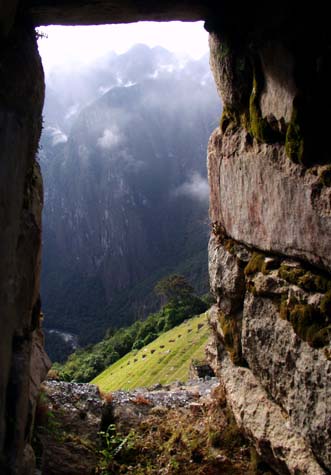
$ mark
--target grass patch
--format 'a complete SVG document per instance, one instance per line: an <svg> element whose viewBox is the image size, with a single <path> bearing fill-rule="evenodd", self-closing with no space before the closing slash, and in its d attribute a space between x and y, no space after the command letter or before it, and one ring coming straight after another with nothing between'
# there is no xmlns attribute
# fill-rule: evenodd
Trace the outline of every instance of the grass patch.
<svg viewBox="0 0 331 475"><path fill-rule="evenodd" d="M184 381L188 380L189 369L192 359L198 360L202 360L206 357L204 351L209 335L209 328L207 322L207 315L205 314L192 318L163 334L155 340L138 351L134 351L129 353L108 368L91 381L93 384L97 384L102 391L112 391L120 389L133 389L139 387L147 387L157 383L166 384L177 380Z"/></svg>

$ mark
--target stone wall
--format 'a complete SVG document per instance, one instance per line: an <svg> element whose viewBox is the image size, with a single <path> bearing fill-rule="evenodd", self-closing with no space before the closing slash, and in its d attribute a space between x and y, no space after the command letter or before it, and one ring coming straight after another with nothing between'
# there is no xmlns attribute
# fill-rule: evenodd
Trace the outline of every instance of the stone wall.
<svg viewBox="0 0 331 475"><path fill-rule="evenodd" d="M19 473L23 454L28 455L29 449L24 448L28 442L33 411L34 398L29 399L30 389L30 370L31 354L37 346L40 314L39 282L41 234L42 182L39 167L35 160L41 128L41 115L44 95L43 74L41 63L37 50L34 29L25 22L18 21L14 27L9 28L13 21L13 9L7 9L7 22L3 20L0 55L0 218L1 225L0 244L0 306L1 310L0 357L0 473ZM34 371L34 378L37 382L45 372L48 362L46 358L38 371Z"/></svg>
<svg viewBox="0 0 331 475"><path fill-rule="evenodd" d="M323 76L329 77L329 55L315 37L315 48L308 47L305 56L299 53L301 38L291 31L255 33L249 30L240 34L210 26L211 65L218 89L223 99L224 109L219 128L212 134L209 145L209 177L211 189L210 215L213 229L209 249L210 285L218 301L210 312L210 321L214 331L214 339L208 351L216 372L223 383L237 422L255 442L258 450L279 473L322 474L331 471L330 425L331 421L331 273L330 249L331 213L331 154L325 145L324 122L318 131L309 114L323 121L329 102L329 91Z"/></svg>

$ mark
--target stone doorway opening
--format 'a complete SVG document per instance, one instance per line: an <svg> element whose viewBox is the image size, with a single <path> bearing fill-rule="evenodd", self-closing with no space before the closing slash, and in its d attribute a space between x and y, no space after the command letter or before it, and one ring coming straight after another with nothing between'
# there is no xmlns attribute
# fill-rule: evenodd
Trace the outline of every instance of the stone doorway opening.
<svg viewBox="0 0 331 475"><path fill-rule="evenodd" d="M39 29L39 47L46 73L46 97L44 109L44 126L38 158L43 176L45 197L43 218L42 305L45 316L46 348L53 361L63 362L75 348L100 341L107 329L130 324L134 320L144 318L152 311L158 309L152 288L160 277L173 272L183 272L201 294L208 291L207 260L209 186L207 182L206 155L208 138L217 125L221 112L220 102L209 67L208 35L202 24L141 22L136 24L95 27L53 27Z"/></svg>

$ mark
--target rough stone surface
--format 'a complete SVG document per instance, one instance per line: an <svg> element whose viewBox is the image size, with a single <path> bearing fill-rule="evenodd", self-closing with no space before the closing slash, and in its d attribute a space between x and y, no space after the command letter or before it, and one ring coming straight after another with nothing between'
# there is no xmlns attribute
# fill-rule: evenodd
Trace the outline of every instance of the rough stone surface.
<svg viewBox="0 0 331 475"><path fill-rule="evenodd" d="M294 61L292 56L289 52L283 45L270 43L263 48L261 52L261 59L263 72L265 80L264 88L261 94L261 112L263 117L267 117L270 113L279 121L282 117L288 123L291 119L293 100L297 92L297 89L294 80ZM281 61L282 68L278 68Z"/></svg>
<svg viewBox="0 0 331 475"><path fill-rule="evenodd" d="M41 115L44 93L42 68L36 45L33 30L21 25L13 29L2 43L0 58L0 148L0 220L1 224L0 247L0 288L1 310L0 363L0 473L18 473L20 466L32 416L29 403L30 363L32 344L32 334L37 325L40 310L39 297L40 245L42 195L42 185L39 172L34 160L41 129Z"/></svg>
<svg viewBox="0 0 331 475"><path fill-rule="evenodd" d="M223 342L224 335L218 324L219 318L219 310L213 306L209 315L213 328L218 328L218 337L209 348L211 360L214 364L214 370L223 383L228 401L238 424L255 441L257 449L273 468L280 474L295 474L300 473L309 475L326 473L317 462L307 442L298 432L286 413L274 402L270 398L258 379L250 369L233 365L225 349Z"/></svg>
<svg viewBox="0 0 331 475"><path fill-rule="evenodd" d="M137 3L130 0L123 2L111 0L104 0L84 1L82 6L82 1L76 0L72 1L65 8L61 5L48 0L32 0L28 2L29 4L29 11L36 25L59 24L82 24L129 23L143 20L154 21L168 21L172 20L195 21L203 19L208 11L207 5L202 2L197 2L193 4L186 0L179 2L167 2L150 3L150 1Z"/></svg>
<svg viewBox="0 0 331 475"><path fill-rule="evenodd" d="M32 349L30 361L30 393L29 397L30 409L31 414L34 414L36 401L40 390L40 386L42 382L45 378L51 366L51 362L45 351L44 346L44 337L41 328L37 328L33 333L32 340ZM31 428L32 431L32 425Z"/></svg>
<svg viewBox="0 0 331 475"><path fill-rule="evenodd" d="M286 156L284 147L277 144L273 145L260 144L255 141L252 145L247 145L247 134L243 129L222 135L220 131L214 132L208 149L212 149L209 176L214 177L211 181L211 218L213 222L221 222L229 236L239 241L266 251L270 251L300 258L331 270L330 242L331 224L331 187L319 187L319 177L316 170L304 170L302 166L292 163ZM218 196L219 203L213 206ZM214 188L218 176L219 184Z"/></svg>
<svg viewBox="0 0 331 475"><path fill-rule="evenodd" d="M240 265L240 261L235 254L228 251L219 242L217 236L212 233L209 243L209 275L210 277L211 289L215 296L220 296L219 303L220 308L226 313L230 313L241 307L243 301L245 289L245 279L242 265ZM248 259L249 253L247 253L247 261Z"/></svg>
<svg viewBox="0 0 331 475"><path fill-rule="evenodd" d="M250 252L251 259L247 265L247 255L243 252L242 247L222 235L212 237L210 244L211 286L219 301L210 313L210 323L215 337L208 347L208 358L226 388L230 387L233 394L233 401L237 401L242 391L246 391L245 384L252 378L256 378L256 383L265 394L259 403L265 405L266 417L277 420L279 411L282 415L283 422L279 421L279 427L270 430L261 441L261 414L250 409L249 394L241 406L230 402L236 416L241 417L244 430L255 440L258 449L269 464L277 464L279 473L288 473L284 467L288 467L289 473L296 473L291 459L274 449L269 453L262 445L278 446L282 423L292 429L287 442L284 436L284 449L294 433L304 441L306 456L310 459L313 453L322 471L316 473L327 473L331 468L330 430L331 426L331 366L329 346L323 346L317 349L301 339L290 322L282 318L280 314L281 304L292 300L301 305L309 305L318 309L326 293L314 290L288 282L281 277L284 268L300 271L301 263L285 258L260 257L264 259L254 268L250 262L255 261ZM223 301L227 301L233 279L229 278L235 268L233 262L237 262L238 268L244 276L244 282L239 281L237 299L243 307L240 322L238 326L238 312L230 305L225 309ZM249 368L241 374L239 369L228 363L235 337L239 339L243 360ZM229 351L229 336L224 332L229 330L229 326L224 327L224 311L228 322L233 322L234 333L231 337ZM231 241L232 260L227 258L229 253L223 246L228 246ZM312 473L305 462L303 462L303 473ZM229 374L238 369L238 380ZM224 284L219 276L228 275ZM245 377L241 382L239 374ZM274 268L266 269L267 264ZM272 456L278 460L272 462Z"/></svg>
<svg viewBox="0 0 331 475"><path fill-rule="evenodd" d="M224 109L228 109L232 111L236 108L240 111L241 108L249 98L253 79L251 63L246 51L246 46L235 39L228 36L216 33L211 33L209 37L210 57L210 64L211 68L219 94L222 98Z"/></svg>
<svg viewBox="0 0 331 475"><path fill-rule="evenodd" d="M324 351L313 349L296 335L290 323L280 318L276 307L270 299L260 297L248 294L245 300L242 333L242 348L243 354L253 373L258 376L261 383L272 397L286 412L290 418L294 429L309 440L313 450L323 464L331 469L331 411L330 407L331 397L331 361L327 359Z"/></svg>

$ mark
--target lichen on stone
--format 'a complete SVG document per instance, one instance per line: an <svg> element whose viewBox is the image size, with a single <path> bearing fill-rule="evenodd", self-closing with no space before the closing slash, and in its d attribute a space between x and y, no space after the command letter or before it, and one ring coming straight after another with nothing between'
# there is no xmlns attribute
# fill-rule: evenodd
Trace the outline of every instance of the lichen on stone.
<svg viewBox="0 0 331 475"><path fill-rule="evenodd" d="M296 285L300 287L309 292L320 292L324 293L331 289L331 280L323 275L318 274L306 269L303 267L293 267L286 265L281 265L278 274L281 278L285 280L291 284Z"/></svg>
<svg viewBox="0 0 331 475"><path fill-rule="evenodd" d="M244 364L241 347L241 331L238 324L238 321L232 316L225 315L223 312L220 312L219 321L220 325L222 329L224 341L224 345L234 365L243 366Z"/></svg>
<svg viewBox="0 0 331 475"><path fill-rule="evenodd" d="M267 273L267 271L265 261L265 255L261 253L255 252L254 252L250 260L246 266L244 270L244 272L246 276L254 274L258 272Z"/></svg>
<svg viewBox="0 0 331 475"><path fill-rule="evenodd" d="M331 293L328 292L319 307L317 306L302 302L298 302L295 298L289 298L283 297L280 306L280 317L292 323L293 329L298 336L312 347L317 349L325 347L330 343L331 339L330 307L331 303Z"/></svg>
<svg viewBox="0 0 331 475"><path fill-rule="evenodd" d="M246 290L255 296L261 296L269 299L275 304L281 318L290 322L296 334L313 348L323 348L331 342L331 280L327 276L308 269L298 263L284 263L280 265L279 259L270 257L258 252L254 252L244 271L246 276ZM285 280L284 289L275 290L273 285L267 285L267 281L273 282L276 278ZM294 292L290 289L298 288ZM265 285L261 285L261 279ZM266 277L261 276L261 272ZM260 274L259 279L256 274Z"/></svg>

